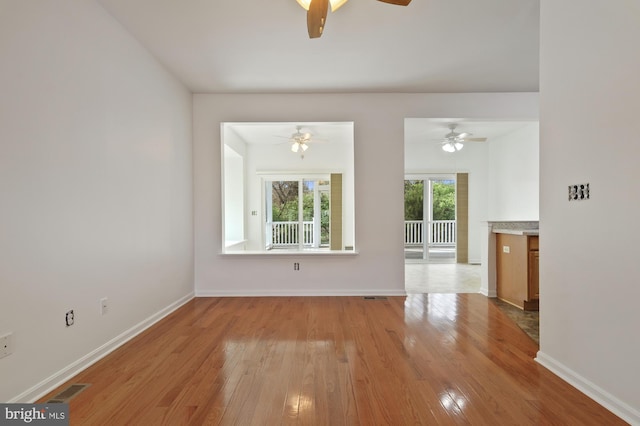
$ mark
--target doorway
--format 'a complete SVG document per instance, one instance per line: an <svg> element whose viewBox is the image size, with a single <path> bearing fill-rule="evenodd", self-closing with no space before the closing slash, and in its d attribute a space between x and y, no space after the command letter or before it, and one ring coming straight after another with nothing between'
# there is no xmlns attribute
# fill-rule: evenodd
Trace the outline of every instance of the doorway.
<svg viewBox="0 0 640 426"><path fill-rule="evenodd" d="M457 236L456 203L457 198L456 189L456 174L440 174L436 175L406 176L404 183L405 245L405 262L410 263L456 263Z"/></svg>

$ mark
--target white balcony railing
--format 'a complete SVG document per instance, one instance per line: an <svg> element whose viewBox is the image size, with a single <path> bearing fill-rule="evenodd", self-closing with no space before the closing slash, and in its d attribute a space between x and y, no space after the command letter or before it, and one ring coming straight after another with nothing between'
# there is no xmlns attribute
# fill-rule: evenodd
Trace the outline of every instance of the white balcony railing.
<svg viewBox="0 0 640 426"><path fill-rule="evenodd" d="M267 223L268 228L267 231L271 237L271 243L273 247L295 246L299 244L298 221L290 221L288 222L277 222ZM456 244L456 220L447 220L445 221L432 221L426 222L428 227L428 242L429 246L451 246ZM405 221L405 245L423 245L424 228L424 221L417 220L415 221ZM314 246L314 225L313 221L303 221L303 246Z"/></svg>
<svg viewBox="0 0 640 426"><path fill-rule="evenodd" d="M446 246L455 245L456 241L456 220L439 220L437 221L430 221L426 222L428 227L428 242L429 246ZM405 245L423 245L424 227L425 221L417 220L405 221Z"/></svg>
<svg viewBox="0 0 640 426"><path fill-rule="evenodd" d="M271 242L274 247L293 246L299 245L299 227L297 221L290 221L288 222L277 222L267 223L267 226L271 225L271 234L272 238ZM303 231L302 233L304 246L314 246L314 225L313 221L303 221Z"/></svg>
<svg viewBox="0 0 640 426"><path fill-rule="evenodd" d="M420 220L410 220L405 222L405 245L422 245L423 241L423 227L424 221Z"/></svg>

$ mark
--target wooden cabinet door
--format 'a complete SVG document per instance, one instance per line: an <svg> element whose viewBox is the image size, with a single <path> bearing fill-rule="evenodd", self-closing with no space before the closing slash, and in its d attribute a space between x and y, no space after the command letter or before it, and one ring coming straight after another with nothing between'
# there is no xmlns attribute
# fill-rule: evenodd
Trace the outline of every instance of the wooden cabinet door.
<svg viewBox="0 0 640 426"><path fill-rule="evenodd" d="M539 250L529 251L529 263L528 261L529 275L528 290L529 300L539 299Z"/></svg>
<svg viewBox="0 0 640 426"><path fill-rule="evenodd" d="M499 233L496 237L497 252L496 263L497 296L502 300L510 303L522 309L526 300L528 300L528 274L527 263L528 259L527 238L526 236Z"/></svg>

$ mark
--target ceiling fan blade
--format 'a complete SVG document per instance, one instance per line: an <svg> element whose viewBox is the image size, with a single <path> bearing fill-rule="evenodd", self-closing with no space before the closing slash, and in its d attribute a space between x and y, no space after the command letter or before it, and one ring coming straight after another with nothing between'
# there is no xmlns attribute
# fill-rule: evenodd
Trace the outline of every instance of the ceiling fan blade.
<svg viewBox="0 0 640 426"><path fill-rule="evenodd" d="M472 136L473 135L467 132L462 132L464 133L460 133L455 136L456 139L462 139L466 138L470 136Z"/></svg>
<svg viewBox="0 0 640 426"><path fill-rule="evenodd" d="M488 139L486 138L463 138L462 140L465 142L484 142Z"/></svg>
<svg viewBox="0 0 640 426"><path fill-rule="evenodd" d="M329 0L312 0L307 13L307 22L309 38L318 38L322 35L326 21L327 14L328 10Z"/></svg>
<svg viewBox="0 0 640 426"><path fill-rule="evenodd" d="M396 5L407 6L412 1L410 0L379 0L379 1L390 4Z"/></svg>

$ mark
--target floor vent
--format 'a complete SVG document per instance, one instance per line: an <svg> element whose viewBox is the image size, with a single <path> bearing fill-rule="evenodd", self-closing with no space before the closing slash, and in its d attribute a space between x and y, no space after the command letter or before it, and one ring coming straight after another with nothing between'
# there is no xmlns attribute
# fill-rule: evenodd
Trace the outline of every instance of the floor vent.
<svg viewBox="0 0 640 426"><path fill-rule="evenodd" d="M366 300L387 300L387 297L385 296L364 296L363 298Z"/></svg>
<svg viewBox="0 0 640 426"><path fill-rule="evenodd" d="M47 401L45 403L68 403L72 398L76 396L91 385L89 384L72 384L66 389L56 395Z"/></svg>

